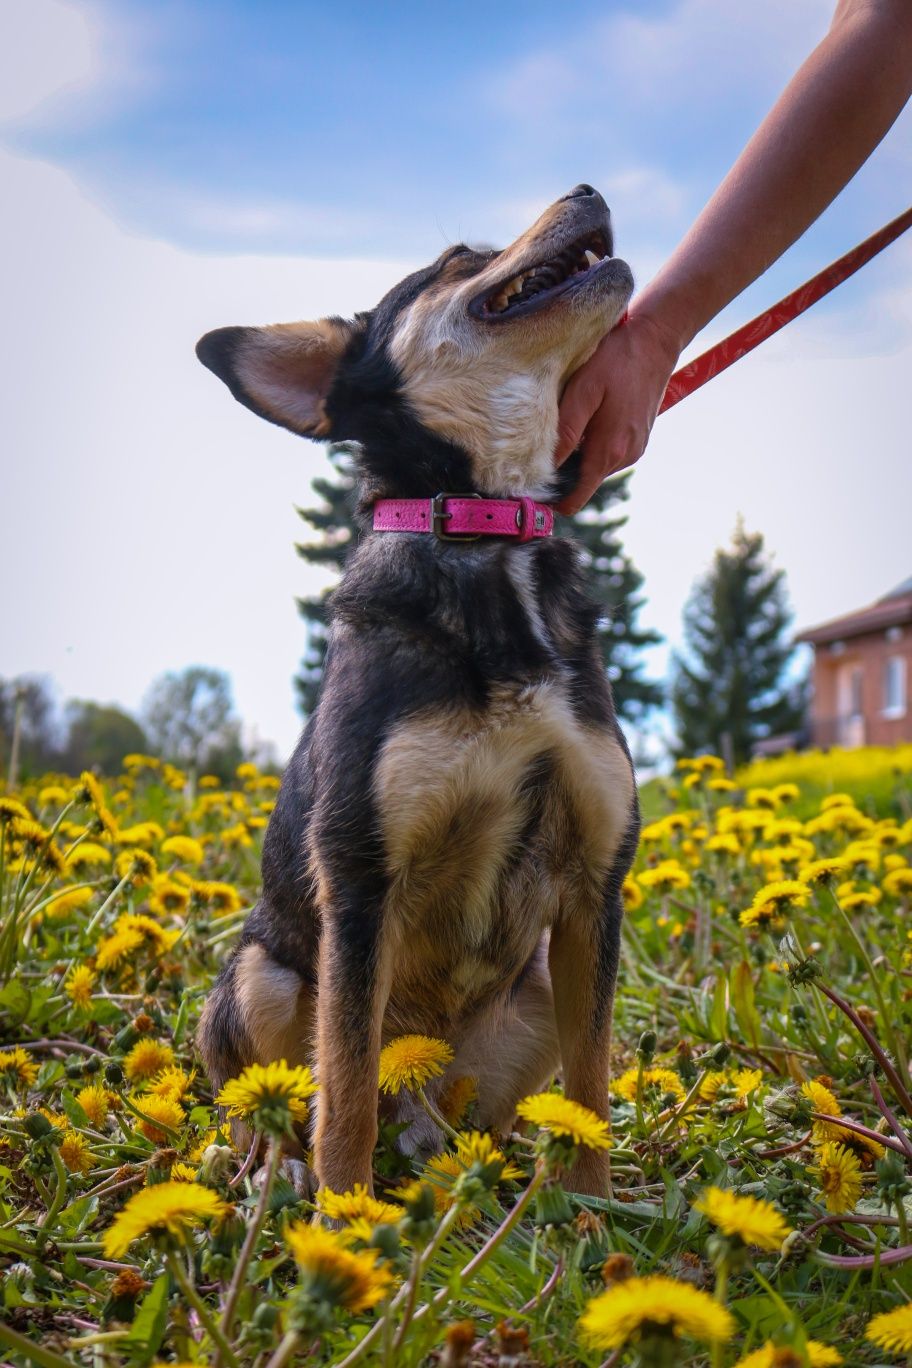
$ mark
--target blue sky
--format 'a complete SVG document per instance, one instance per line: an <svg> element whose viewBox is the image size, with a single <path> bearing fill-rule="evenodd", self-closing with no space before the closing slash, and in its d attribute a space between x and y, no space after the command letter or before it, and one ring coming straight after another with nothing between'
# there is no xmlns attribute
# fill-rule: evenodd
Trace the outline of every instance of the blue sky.
<svg viewBox="0 0 912 1368"><path fill-rule="evenodd" d="M0 642L0 674L47 669L66 691L136 705L153 673L197 660L229 668L250 725L288 749L296 727L289 680L302 646L293 600L309 583L291 547L321 450L261 423L234 405L192 359L192 340L208 327L368 308L396 280L458 238L504 243L579 179L600 187L614 210L617 246L644 283L679 239L796 67L826 30L830 0L669 0L651 3L325 4L270 0L31 0L0 12L0 160L7 192L0 232L0 285L11 302L6 340L3 447L15 453L6 489L28 501L40 479L47 536L38 558L26 519L4 528L4 541L32 567L33 592ZM912 351L912 248L903 242L756 356L662 419L634 479L627 542L646 575L647 619L675 642L687 588L742 513L780 555L802 624L858 605L909 574L906 507L910 491L904 398ZM803 239L698 339L694 351L748 318L904 208L912 176L912 118L908 110L865 168ZM109 624L138 602L160 605L153 631L125 652ZM86 575L106 584L106 613L60 596L78 549ZM130 537L110 539L129 507Z"/></svg>

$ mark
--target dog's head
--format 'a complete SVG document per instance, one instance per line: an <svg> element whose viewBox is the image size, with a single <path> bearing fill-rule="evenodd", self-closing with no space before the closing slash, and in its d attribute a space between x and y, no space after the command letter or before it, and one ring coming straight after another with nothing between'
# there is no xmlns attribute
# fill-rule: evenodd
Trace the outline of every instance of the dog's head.
<svg viewBox="0 0 912 1368"><path fill-rule="evenodd" d="M528 231L502 252L453 246L428 267L404 279L373 310L350 321L337 318L262 327L229 327L205 334L197 346L198 357L226 383L235 397L262 417L310 438L360 442L364 472L372 494L425 496L445 489L498 495L547 495L554 477L551 458L556 441L558 400L564 383L622 316L634 284L628 265L612 255L610 213L600 194L582 184L551 206Z"/></svg>

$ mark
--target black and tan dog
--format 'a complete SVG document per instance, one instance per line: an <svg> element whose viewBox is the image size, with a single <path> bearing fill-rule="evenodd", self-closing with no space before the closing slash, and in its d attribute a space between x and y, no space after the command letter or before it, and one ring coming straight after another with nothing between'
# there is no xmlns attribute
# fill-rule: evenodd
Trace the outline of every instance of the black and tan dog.
<svg viewBox="0 0 912 1368"><path fill-rule="evenodd" d="M340 1192L370 1181L378 1121L378 1055L385 1040L412 1031L446 1039L456 1052L444 1083L464 1075L476 1078L482 1126L509 1130L517 1102L560 1070L567 1095L606 1115L610 1026L622 910L621 885L636 848L638 813L632 770L594 638L599 609L588 599L575 547L567 540L444 540L431 535L375 533L366 527L335 594L322 696L286 772L264 845L262 896L205 1007L199 1042L215 1086L253 1061L314 1062L321 1087L314 1141L317 1180ZM609 213L600 194L583 184L552 206L529 231L502 253L457 246L392 290L373 311L354 318L216 330L200 340L199 356L253 412L305 436L359 442L360 493L365 516L377 498L431 498L441 491L553 499L558 396L567 379L621 316L633 285L629 268L613 256ZM604 1192L607 1161L587 1151L573 1174L577 1191ZM415 1117L407 1136L414 1147L434 1144Z"/></svg>

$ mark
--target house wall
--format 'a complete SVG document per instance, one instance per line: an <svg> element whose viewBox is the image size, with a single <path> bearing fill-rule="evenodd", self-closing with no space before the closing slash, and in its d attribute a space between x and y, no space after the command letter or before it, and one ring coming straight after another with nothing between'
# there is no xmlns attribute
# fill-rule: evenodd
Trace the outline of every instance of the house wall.
<svg viewBox="0 0 912 1368"><path fill-rule="evenodd" d="M841 643L815 646L814 697L810 713L814 745L867 745L890 744L912 740L912 626L893 630L894 639L888 640L884 630L856 637ZM906 660L905 691L905 710L903 716L884 716L884 673L886 661L895 655ZM850 681L852 670L860 670L860 718L852 720L850 702L854 691Z"/></svg>

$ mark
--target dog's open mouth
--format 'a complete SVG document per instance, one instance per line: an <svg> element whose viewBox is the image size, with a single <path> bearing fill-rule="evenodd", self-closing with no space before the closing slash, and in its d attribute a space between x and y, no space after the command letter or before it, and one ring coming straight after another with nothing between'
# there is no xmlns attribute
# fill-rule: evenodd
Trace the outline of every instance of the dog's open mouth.
<svg viewBox="0 0 912 1368"><path fill-rule="evenodd" d="M472 312L486 319L510 317L546 305L557 295L563 294L578 284L604 261L611 259L610 247L603 232L598 230L577 239L556 255L542 262L530 265L472 302Z"/></svg>

